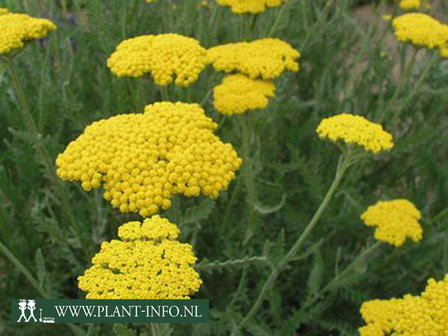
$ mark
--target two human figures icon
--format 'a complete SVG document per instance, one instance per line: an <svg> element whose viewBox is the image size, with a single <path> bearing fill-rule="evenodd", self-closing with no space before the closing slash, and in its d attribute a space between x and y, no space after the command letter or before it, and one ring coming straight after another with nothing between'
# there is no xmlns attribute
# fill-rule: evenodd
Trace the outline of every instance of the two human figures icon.
<svg viewBox="0 0 448 336"><path fill-rule="evenodd" d="M34 322L38 322L35 316L34 315L34 310L36 309L36 305L35 300L30 300L20 299L18 304L20 312L21 312L20 316L17 322L21 322L23 318L24 322L28 322L32 319ZM29 311L29 315L27 318L26 313L27 309Z"/></svg>

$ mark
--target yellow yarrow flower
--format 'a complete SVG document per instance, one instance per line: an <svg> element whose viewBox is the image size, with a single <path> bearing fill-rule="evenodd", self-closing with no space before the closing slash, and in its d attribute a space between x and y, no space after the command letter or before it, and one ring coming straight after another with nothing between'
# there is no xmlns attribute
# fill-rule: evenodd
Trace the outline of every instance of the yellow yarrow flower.
<svg viewBox="0 0 448 336"><path fill-rule="evenodd" d="M404 199L396 199L398 200L386 201L381 201L370 207L362 214L361 218L367 226L376 227L375 234L375 239L400 247L405 241L407 237L415 242L422 240L422 229L419 222L421 215L420 211L410 202Z"/></svg>
<svg viewBox="0 0 448 336"><path fill-rule="evenodd" d="M423 0L398 0L400 8L404 10L419 10L422 6L422 5L427 9L431 7L431 5L425 2L427 1Z"/></svg>
<svg viewBox="0 0 448 336"><path fill-rule="evenodd" d="M342 114L323 119L316 130L320 138L327 139L336 143L342 141L350 145L355 145L363 147L365 151L371 152L376 154L382 151L389 150L393 147L393 140L392 135L385 131L383 129L381 125L371 122L361 116L346 114Z"/></svg>
<svg viewBox="0 0 448 336"><path fill-rule="evenodd" d="M208 54L209 60L213 66L218 71L223 71L228 73L236 71L244 74L252 78L272 79L280 76L284 71L289 70L296 73L299 69L299 65L296 60L300 57L300 53L287 43L279 39L273 38L265 38L250 42L233 43L217 46L209 49Z"/></svg>
<svg viewBox="0 0 448 336"><path fill-rule="evenodd" d="M273 7L278 7L282 5L286 0L217 0L217 3L223 6L227 6L231 7L232 12L236 14L242 14L249 13L256 14L262 12L268 8Z"/></svg>
<svg viewBox="0 0 448 336"><path fill-rule="evenodd" d="M103 197L122 212L139 212L141 216L146 217L171 206L171 196L177 194L188 196L197 196L201 193L213 198L217 197L220 191L227 189L230 182L234 177L242 162L231 144L226 144L213 134L217 127L198 104L161 102L146 106L144 114L132 114L120 115L95 122L87 127L82 135L68 145L65 151L56 160L58 176L64 180L81 181L84 189L88 191L103 185L105 192Z"/></svg>
<svg viewBox="0 0 448 336"><path fill-rule="evenodd" d="M4 8L0 8L0 15L8 14L9 13L8 9Z"/></svg>
<svg viewBox="0 0 448 336"><path fill-rule="evenodd" d="M360 336L444 336L448 335L448 275L441 281L430 279L424 292L419 296L405 295L402 299L380 300L373 300L364 303L361 308L361 314L367 325L359 328Z"/></svg>
<svg viewBox="0 0 448 336"><path fill-rule="evenodd" d="M159 35L146 35L128 39L120 43L114 52L107 61L107 65L114 74L120 77L126 76L135 77L139 77L151 75L157 85L165 86L174 82L177 85L185 87L188 86L197 80L200 73L205 67L207 63L207 50L200 46L199 42L192 38L176 34L161 34Z"/></svg>
<svg viewBox="0 0 448 336"><path fill-rule="evenodd" d="M178 242L179 228L167 220L156 215L142 222L130 222L121 226L118 231L119 240L114 240L102 243L100 252L95 255L92 260L93 266L85 271L84 275L78 277L80 289L87 292L86 299L189 299L191 295L198 291L202 282L198 274L193 267L197 259L194 255L191 245Z"/></svg>
<svg viewBox="0 0 448 336"><path fill-rule="evenodd" d="M272 81L252 79L242 74L228 75L224 78L222 83L214 88L214 98L213 102L214 106L218 112L229 115L236 114L241 114L251 110L261 109L266 107L268 105L269 99L275 95L275 86Z"/></svg>
<svg viewBox="0 0 448 336"><path fill-rule="evenodd" d="M56 27L50 20L35 18L25 14L20 14L10 13L5 9L2 8L0 19L0 54L6 55L16 50L24 47L26 42L31 40L45 38L50 31L54 31Z"/></svg>
<svg viewBox="0 0 448 336"><path fill-rule="evenodd" d="M395 37L401 42L406 42L432 49L433 48L438 48L442 49L448 47L448 25L445 25L428 15L420 13L410 13L399 16L393 20L393 26L395 30Z"/></svg>

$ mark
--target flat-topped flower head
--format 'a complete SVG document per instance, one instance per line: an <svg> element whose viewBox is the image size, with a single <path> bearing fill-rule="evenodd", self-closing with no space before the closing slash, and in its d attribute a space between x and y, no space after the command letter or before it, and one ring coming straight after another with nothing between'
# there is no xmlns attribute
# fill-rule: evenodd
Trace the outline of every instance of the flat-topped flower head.
<svg viewBox="0 0 448 336"><path fill-rule="evenodd" d="M422 8L423 8L427 9L431 7L425 0L398 0L400 8L404 10L418 10Z"/></svg>
<svg viewBox="0 0 448 336"><path fill-rule="evenodd" d="M198 274L193 268L197 259L194 255L191 245L181 243L176 240L179 233L177 226L156 215L141 222L130 222L123 225L119 228L118 235L120 239L102 243L101 251L92 258L92 267L86 270L84 275L79 277L79 288L87 293L87 299L189 299L191 295L198 291L202 283Z"/></svg>
<svg viewBox="0 0 448 336"><path fill-rule="evenodd" d="M366 151L376 154L382 151L390 150L393 146L393 139L392 135L385 131L383 129L381 125L371 122L363 117L361 116L349 114L342 114L323 119L316 130L320 138L327 139L336 143L342 141L349 145L356 145L361 147Z"/></svg>
<svg viewBox="0 0 448 336"><path fill-rule="evenodd" d="M286 0L217 0L217 4L224 6L229 6L234 14L244 14L248 13L255 14L262 12L268 8L281 6Z"/></svg>
<svg viewBox="0 0 448 336"><path fill-rule="evenodd" d="M32 40L45 38L50 31L54 31L56 27L52 22L46 19L34 18L28 15L24 14L9 13L6 9L2 8L0 10L0 54L7 55L24 47L27 42Z"/></svg>
<svg viewBox="0 0 448 336"><path fill-rule="evenodd" d="M448 47L448 25L445 25L428 15L421 13L410 13L399 16L393 20L393 26L395 30L395 37L401 42L408 42L418 46L429 48L438 48L442 49Z"/></svg>
<svg viewBox="0 0 448 336"><path fill-rule="evenodd" d="M146 35L128 39L120 43L108 60L107 65L114 74L120 77L126 76L135 77L139 77L151 75L157 85L165 86L174 82L177 85L185 87L195 82L207 63L207 50L200 46L199 42L192 38L176 34L161 34L159 35Z"/></svg>
<svg viewBox="0 0 448 336"><path fill-rule="evenodd" d="M263 109L268 105L269 99L275 95L275 86L272 81L264 80L252 79L242 74L228 75L224 78L222 83L214 88L214 97L213 104L217 111L221 113L230 115L235 114L239 114L258 109Z"/></svg>
<svg viewBox="0 0 448 336"><path fill-rule="evenodd" d="M420 211L410 202L404 199L396 199L398 200L386 201L381 201L370 207L362 214L361 218L367 226L376 227L375 234L375 239L400 247L408 237L410 239L416 243L422 239L422 229L419 222L421 215Z"/></svg>
<svg viewBox="0 0 448 336"><path fill-rule="evenodd" d="M132 114L120 115L92 123L75 141L71 142L63 153L58 156L56 163L58 168L57 173L63 180L78 181L82 182L82 186L86 191L103 186L105 192L103 197L122 212L139 212L141 216L146 217L171 206L171 195L182 194L186 196L197 196L201 193L213 198L217 197L220 191L227 189L230 182L234 177L242 162L231 144L223 143L214 133L217 126L205 113L203 109L197 104L161 102L146 106L144 114Z"/></svg>
<svg viewBox="0 0 448 336"><path fill-rule="evenodd" d="M424 292L419 296L405 295L402 299L378 300L366 301L361 308L361 314L367 325L359 328L360 336L443 336L448 334L448 275L444 280L438 281L430 278Z"/></svg>
<svg viewBox="0 0 448 336"><path fill-rule="evenodd" d="M273 38L265 38L249 42L243 42L226 44L213 47L208 50L209 61L217 71L223 71L228 73L235 72L240 72L252 78L272 79L278 77L286 70L296 72L300 69L297 60L300 56L300 53L287 43L279 39Z"/></svg>

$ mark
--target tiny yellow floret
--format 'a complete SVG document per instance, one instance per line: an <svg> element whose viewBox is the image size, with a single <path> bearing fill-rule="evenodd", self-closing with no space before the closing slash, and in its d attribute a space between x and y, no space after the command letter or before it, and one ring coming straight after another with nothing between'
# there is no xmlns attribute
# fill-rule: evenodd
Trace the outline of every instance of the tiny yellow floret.
<svg viewBox="0 0 448 336"><path fill-rule="evenodd" d="M361 218L367 226L376 227L375 234L376 239L396 246L397 247L402 246L406 239L408 238L415 242L421 241L423 231L419 222L421 215L420 211L410 201L403 199L396 199L398 200L386 201L381 201L371 206L362 214Z"/></svg>
<svg viewBox="0 0 448 336"><path fill-rule="evenodd" d="M229 6L234 14L244 14L248 13L255 14L262 12L268 8L281 6L283 2L286 2L286 0L217 0L217 3L223 6Z"/></svg>
<svg viewBox="0 0 448 336"><path fill-rule="evenodd" d="M288 70L294 72L299 71L299 64L296 60L300 57L300 53L287 43L279 39L273 38L266 38L248 42L231 43L210 48L208 52L209 61L217 71L223 71L227 73L234 72L240 72L252 78L273 79L280 76L284 71Z"/></svg>
<svg viewBox="0 0 448 336"><path fill-rule="evenodd" d="M9 13L6 9L2 8L0 10L0 54L7 55L14 51L24 47L26 42L37 39L41 39L47 36L50 31L54 31L56 27L51 21L46 19L34 18L28 15L24 14Z"/></svg>
<svg viewBox="0 0 448 336"><path fill-rule="evenodd" d="M399 2L399 7L404 10L418 10L422 8L427 9L431 8L431 5L429 4L424 0L398 0Z"/></svg>
<svg viewBox="0 0 448 336"><path fill-rule="evenodd" d="M68 145L64 152L56 160L58 176L64 180L81 182L84 189L88 191L103 186L105 199L122 212L139 212L141 216L147 217L163 209L171 208L171 195L182 194L189 197L203 194L215 199L221 191L226 190L233 179L242 162L231 144L223 143L214 133L218 125L212 121L198 104L161 102L146 106L144 114L132 114L120 115L95 122L85 128L84 133Z"/></svg>
<svg viewBox="0 0 448 336"><path fill-rule="evenodd" d="M401 42L408 42L418 46L422 46L428 48L440 48L440 49L448 47L448 25L445 25L428 15L420 13L409 13L399 16L393 20L393 26L395 30L395 37Z"/></svg>
<svg viewBox="0 0 448 336"><path fill-rule="evenodd" d="M165 86L174 82L175 84L183 87L187 87L198 79L199 75L207 64L207 51L199 43L196 39L176 34L161 34L159 35L146 35L128 39L120 43L108 60L107 64L112 73L120 77L126 76L133 77L139 77L151 75L157 85Z"/></svg>
<svg viewBox="0 0 448 336"><path fill-rule="evenodd" d="M363 147L365 151L371 152L376 154L382 151L390 150L393 146L393 139L392 135L385 131L383 129L381 125L371 122L363 117L361 116L349 114L342 114L323 119L316 130L320 138L327 139L336 143L342 141L350 145L357 145Z"/></svg>
<svg viewBox="0 0 448 336"><path fill-rule="evenodd" d="M177 241L179 229L167 220L156 215L141 222L129 222L121 226L118 231L119 240L114 240L102 243L100 252L95 255L92 260L92 267L86 270L84 275L78 277L80 290L87 292L86 299L189 299L191 295L198 291L202 283L198 273L193 268L197 260L190 244L184 244Z"/></svg>
<svg viewBox="0 0 448 336"><path fill-rule="evenodd" d="M251 110L262 109L268 105L269 99L275 95L275 86L272 81L252 79L242 74L228 75L224 78L222 83L214 88L214 98L213 102L214 106L218 112L229 115L236 114L241 114Z"/></svg>
<svg viewBox="0 0 448 336"><path fill-rule="evenodd" d="M373 300L365 302L362 306L360 311L363 318L367 325L359 329L360 336L448 336L448 274L443 280L437 281L431 278L428 282L425 290L420 296L406 295L402 299L378 300Z"/></svg>

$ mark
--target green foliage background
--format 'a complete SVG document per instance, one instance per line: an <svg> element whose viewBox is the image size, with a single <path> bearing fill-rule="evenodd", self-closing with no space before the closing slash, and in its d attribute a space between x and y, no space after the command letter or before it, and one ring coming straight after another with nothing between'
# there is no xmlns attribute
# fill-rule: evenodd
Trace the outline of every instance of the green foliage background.
<svg viewBox="0 0 448 336"><path fill-rule="evenodd" d="M182 199L182 240L193 244L200 261L222 261L260 256L256 259L202 267L201 276L205 283L196 297L210 299L212 319L211 324L194 326L172 325L172 335L229 335L233 327L246 315L273 265L294 242L313 214L333 179L338 156L337 148L318 139L315 130L321 118L344 112L360 114L378 121L404 75L402 91L382 124L395 136L395 147L391 152L365 161L351 168L302 254L282 273L261 309L242 334L247 335L353 335L362 323L358 308L364 300L397 296L422 291L429 276L440 279L448 270L448 60L438 59L420 85L415 85L435 52L420 50L410 74L406 76L405 69L414 48L396 42L390 34L391 28L382 19L384 1L365 6L354 0L289 0L273 35L289 42L302 53L300 73L286 74L276 81L277 93L266 110L256 112L256 135L251 143L257 195L257 230L248 244L243 244L247 214L246 195L240 173L229 189L214 201L204 198ZM169 31L196 37L206 47L238 40L241 17L234 16L228 8L219 8L216 28L209 26L213 2L206 7L198 0L173 0L168 20L162 21L164 0L149 4L141 0L38 0L0 0L0 6L15 11L51 18L59 28L47 41L31 43L15 60L30 100L34 117L52 159L92 121L117 114L140 112L146 104L161 100L159 89L149 80L115 78L106 67L106 60L118 43L127 37ZM5 67L0 64L0 239L54 298L82 298L76 279L89 265L101 242L116 237L117 227L136 216L120 214L102 199L102 191L85 192L75 183L62 183L81 230L71 227L22 121L16 96ZM399 249L383 245L333 290L308 309L301 309L301 304L314 294L373 241L372 230L363 225L359 217L366 207L381 199L408 198L423 212L424 239L418 244L409 243ZM14 325L9 324L10 298L37 298L38 294L8 260L0 256L0 333L6 335L64 335L71 332L65 325ZM213 108L209 92L222 76L208 68L188 90L170 88L171 99L202 103L209 116L220 124L218 135L241 151L241 131L235 118L220 116ZM128 335L149 333L144 326L113 326L90 325L82 327L91 335ZM275 24L281 9L270 9L258 16L253 32L246 26L248 39L266 36ZM432 1L434 14L448 23L448 4L444 1ZM389 4L388 13L397 6Z"/></svg>

